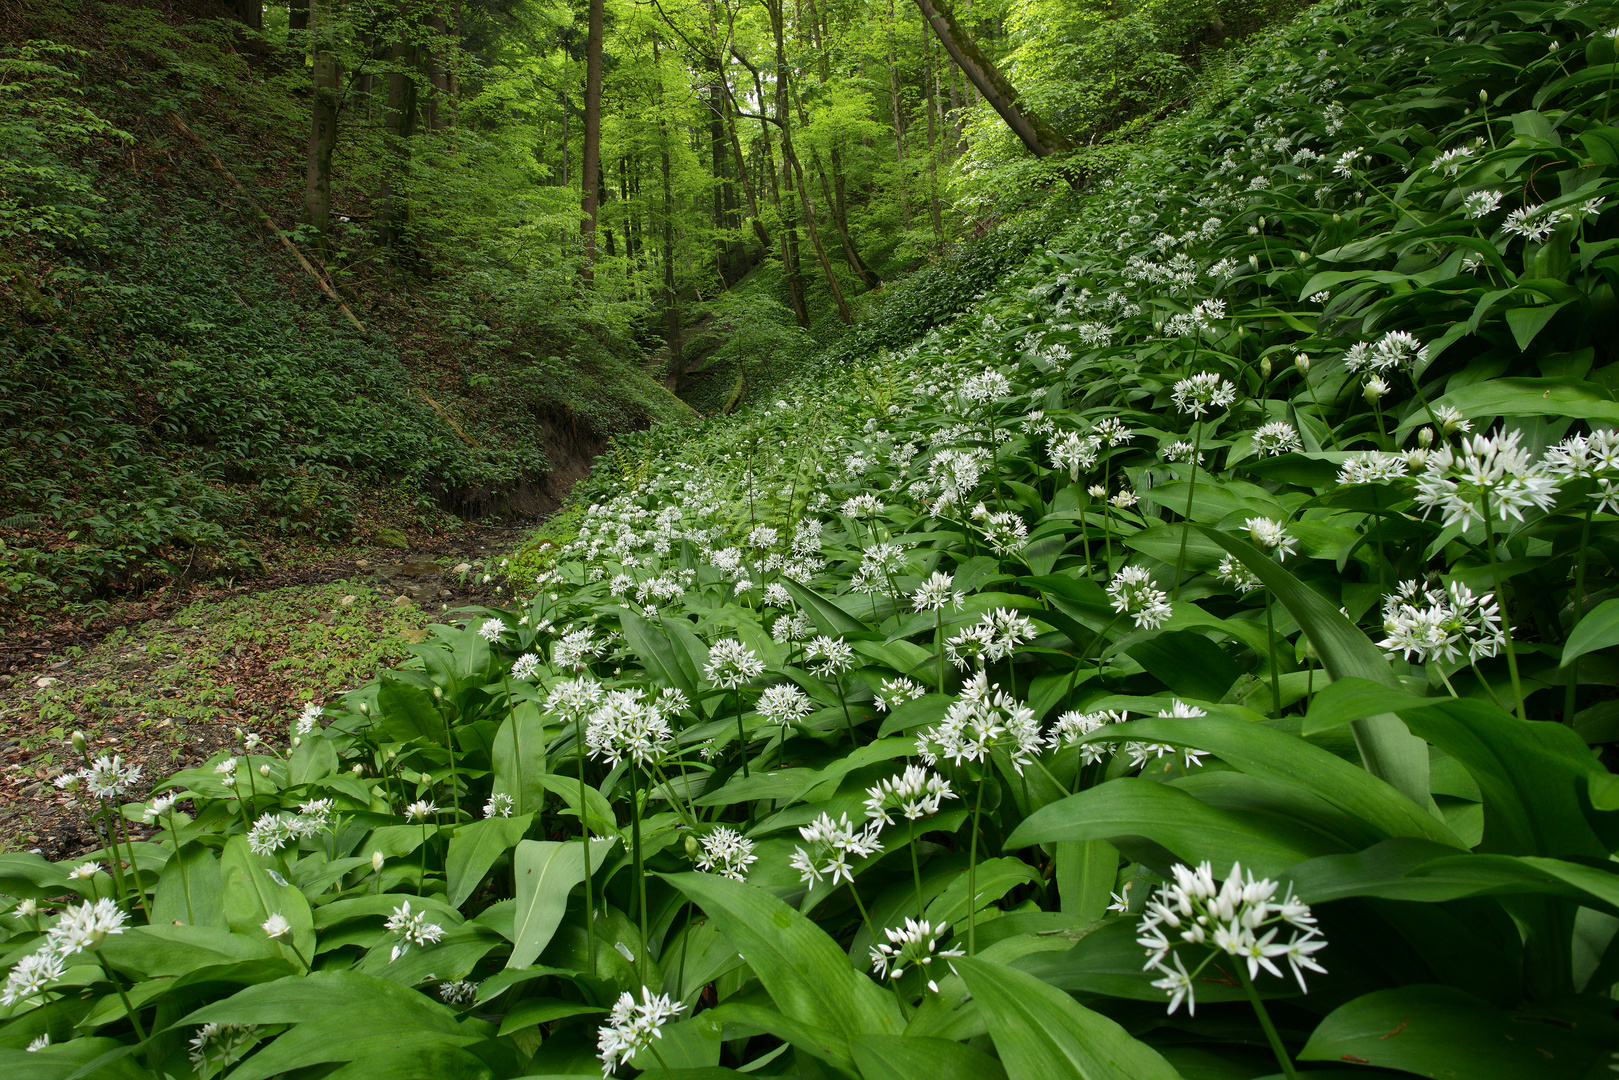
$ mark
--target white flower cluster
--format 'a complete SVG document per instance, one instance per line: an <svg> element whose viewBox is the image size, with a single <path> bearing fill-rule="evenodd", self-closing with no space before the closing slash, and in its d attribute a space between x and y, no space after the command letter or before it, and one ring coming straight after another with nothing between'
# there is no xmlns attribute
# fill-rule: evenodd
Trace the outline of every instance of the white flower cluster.
<svg viewBox="0 0 1619 1080"><path fill-rule="evenodd" d="M1149 953L1146 968L1164 976L1152 984L1170 995L1169 1013L1174 1013L1184 1000L1190 1013L1195 1013L1194 981L1214 958L1222 953L1246 962L1250 980L1262 969L1275 976L1283 977L1274 960L1285 959L1302 992L1307 992L1303 971L1326 972L1312 957L1328 944L1320 934L1309 906L1293 896L1291 888L1280 901L1274 899L1279 883L1244 873L1235 863L1222 886L1215 885L1210 862L1205 861L1194 870L1180 863L1171 869L1176 880L1162 884L1147 903L1140 922L1138 943ZM1191 971L1186 969L1178 949L1184 944L1209 951ZM1284 928L1293 931L1287 940L1277 940Z"/></svg>
<svg viewBox="0 0 1619 1080"><path fill-rule="evenodd" d="M63 977L65 959L87 949L95 950L107 936L122 934L126 916L111 899L103 898L64 911L47 933L44 941L37 950L22 957L13 967L0 994L0 1005L10 1006L39 994L52 983Z"/></svg>
<svg viewBox="0 0 1619 1080"><path fill-rule="evenodd" d="M753 853L754 842L729 826L717 826L700 839L700 852L694 865L703 872L714 873L738 881L745 881L748 867L758 859Z"/></svg>
<svg viewBox="0 0 1619 1080"><path fill-rule="evenodd" d="M1106 589L1112 608L1121 615L1129 615L1140 628L1157 629L1171 616L1172 610L1165 593L1156 587L1148 571L1140 566L1127 566L1120 569Z"/></svg>
<svg viewBox="0 0 1619 1080"><path fill-rule="evenodd" d="M648 700L643 688L633 687L608 692L600 706L591 713L585 733L585 743L589 753L613 766L630 759L642 768L662 759L673 745L674 736L665 711L678 712L685 702L679 691L665 690L659 699Z"/></svg>
<svg viewBox="0 0 1619 1080"><path fill-rule="evenodd" d="M900 979L906 970L913 967L921 969L931 991L938 993L937 981L931 976L931 964L935 959L962 956L964 951L958 949L937 950L937 943L948 935L948 923L941 922L935 926L925 919L921 921L907 918L902 927L884 929L888 942L875 944L869 949L874 971L881 978Z"/></svg>
<svg viewBox="0 0 1619 1080"><path fill-rule="evenodd" d="M426 947L441 942L445 932L441 925L428 921L426 911L412 912L410 902L407 898L402 905L394 908L384 926L398 938L390 951L390 964L409 951L411 946Z"/></svg>
<svg viewBox="0 0 1619 1080"><path fill-rule="evenodd" d="M723 689L733 690L762 674L766 664L737 639L726 639L716 642L710 649L709 660L704 669L704 679Z"/></svg>
<svg viewBox="0 0 1619 1080"><path fill-rule="evenodd" d="M199 1027L196 1034L189 1042L188 1056L195 1071L205 1076L212 1071L220 1072L241 1059L260 1039L258 1025L251 1025L210 1022Z"/></svg>
<svg viewBox="0 0 1619 1080"><path fill-rule="evenodd" d="M944 799L956 798L948 781L920 766L911 764L900 775L885 779L867 790L866 815L872 821L880 821L885 825L892 825L895 812L905 819L913 822L938 813Z"/></svg>
<svg viewBox="0 0 1619 1080"><path fill-rule="evenodd" d="M841 814L837 822L824 813L809 825L799 827L799 833L810 848L797 847L790 861L791 866L800 872L802 883L817 884L828 875L834 888L841 880L853 881L853 869L849 861L850 857L865 858L884 849L879 839L882 827L880 821L858 828L849 821L847 813Z"/></svg>
<svg viewBox="0 0 1619 1080"><path fill-rule="evenodd" d="M962 689L941 723L922 732L917 741L918 754L928 766L935 767L941 757L959 766L963 761L984 762L993 748L1006 751L1015 770L1021 775L1023 769L1041 749L1042 742L1038 724L1031 709L989 682L985 672L980 671Z"/></svg>
<svg viewBox="0 0 1619 1080"><path fill-rule="evenodd" d="M1392 656L1396 653L1423 663L1433 660L1449 662L1464 658L1468 663L1494 656L1506 645L1506 632L1502 625L1498 606L1492 593L1475 596L1463 583L1452 581L1447 590L1427 589L1413 580L1400 583L1396 591L1384 597L1383 607L1385 639L1378 644Z"/></svg>
<svg viewBox="0 0 1619 1080"><path fill-rule="evenodd" d="M620 1064L626 1063L642 1050L651 1047L654 1041L662 1038L661 1028L669 1021L677 1017L684 1006L669 995L653 995L648 987L642 986L642 1001L638 1003L628 990L622 993L613 1007L608 1020L598 1031L598 1056L602 1062L604 1076L613 1074Z"/></svg>
<svg viewBox="0 0 1619 1080"><path fill-rule="evenodd" d="M1469 528L1474 518L1486 519L1495 514L1504 522L1510 517L1523 521L1522 510L1532 507L1547 510L1554 502L1560 485L1543 462L1532 462L1529 450L1520 444L1521 432L1513 431L1502 435L1462 438L1459 450L1446 445L1429 454L1416 481L1416 503L1427 512L1440 509L1445 527L1457 524Z"/></svg>
<svg viewBox="0 0 1619 1080"><path fill-rule="evenodd" d="M1215 373L1205 372L1176 381L1172 393L1172 401L1181 412L1200 419L1207 413L1228 407L1235 401L1235 386Z"/></svg>

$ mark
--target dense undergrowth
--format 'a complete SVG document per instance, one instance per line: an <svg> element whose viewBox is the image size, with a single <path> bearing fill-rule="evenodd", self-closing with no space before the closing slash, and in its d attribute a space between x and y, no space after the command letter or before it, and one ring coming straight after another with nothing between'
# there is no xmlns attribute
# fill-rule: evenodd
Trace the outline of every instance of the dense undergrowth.
<svg viewBox="0 0 1619 1080"><path fill-rule="evenodd" d="M413 662L294 720L286 754L260 744L166 780L146 803L118 759L87 757L76 795L118 843L84 868L5 856L7 982L0 1064L33 1075L541 1076L623 1070L702 1076L1249 1078L1319 1074L1580 1078L1608 1075L1619 969L1619 787L1605 762L1616 730L1618 404L1611 393L1615 262L1612 4L1375 3L1324 8L1255 48L1227 94L1167 129L1086 202L1066 229L963 317L903 349L822 371L730 421L623 439L595 473L571 539L552 547L533 602L436 628Z"/></svg>
<svg viewBox="0 0 1619 1080"><path fill-rule="evenodd" d="M268 541L335 540L457 513L545 509L512 494L544 485L560 451L583 458L597 439L687 411L640 370L645 355L622 328L603 324L570 300L569 281L441 259L435 270L397 266L366 229L350 224L323 275L342 288L364 328L341 315L207 156L213 151L286 222L300 178L293 174L307 122L292 106L295 73L276 56L244 49L225 25L198 21L178 30L152 9L103 6L67 12L46 5L33 11L28 41L0 53L0 143L7 151L0 214L0 293L14 312L0 333L0 619L37 617L176 579L252 571ZM184 137L172 116L202 139Z"/></svg>

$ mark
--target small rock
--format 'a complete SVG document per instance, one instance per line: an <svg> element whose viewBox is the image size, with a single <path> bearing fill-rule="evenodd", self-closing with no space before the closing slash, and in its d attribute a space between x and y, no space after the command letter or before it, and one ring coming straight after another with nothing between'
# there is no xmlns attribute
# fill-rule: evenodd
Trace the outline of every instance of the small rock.
<svg viewBox="0 0 1619 1080"><path fill-rule="evenodd" d="M71 665L72 661L70 660L66 660L50 665L50 670L57 671L65 669Z"/></svg>
<svg viewBox="0 0 1619 1080"><path fill-rule="evenodd" d="M439 595L443 598L448 598L454 595L452 591L447 589L440 589Z"/></svg>
<svg viewBox="0 0 1619 1080"><path fill-rule="evenodd" d="M33 797L42 793L44 789L44 785L41 781L26 786L21 793L24 798Z"/></svg>
<svg viewBox="0 0 1619 1080"><path fill-rule="evenodd" d="M373 539L377 545L402 550L410 550L411 544L407 536L398 530L384 526L380 526L373 529Z"/></svg>
<svg viewBox="0 0 1619 1080"><path fill-rule="evenodd" d="M48 687L60 681L54 677L44 676L34 679L34 685L38 688L43 688Z"/></svg>
<svg viewBox="0 0 1619 1080"><path fill-rule="evenodd" d="M357 595L351 594L341 598L339 602L339 607L348 607L353 605L358 599Z"/></svg>
<svg viewBox="0 0 1619 1080"><path fill-rule="evenodd" d="M472 568L470 563L462 562L454 566L452 570L453 573L462 574L469 572Z"/></svg>
<svg viewBox="0 0 1619 1080"><path fill-rule="evenodd" d="M395 606L406 607L412 604L411 599L402 594L395 597L392 603Z"/></svg>
<svg viewBox="0 0 1619 1080"><path fill-rule="evenodd" d="M355 564L359 568L364 569L369 567L371 564L369 560L363 559L358 559Z"/></svg>

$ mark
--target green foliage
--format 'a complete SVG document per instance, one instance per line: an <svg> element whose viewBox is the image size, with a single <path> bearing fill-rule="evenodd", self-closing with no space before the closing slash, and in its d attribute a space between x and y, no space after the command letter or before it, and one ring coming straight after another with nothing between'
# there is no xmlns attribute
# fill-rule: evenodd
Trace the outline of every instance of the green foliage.
<svg viewBox="0 0 1619 1080"><path fill-rule="evenodd" d="M902 349L811 372L765 407L619 440L581 489L581 508L542 553L535 597L435 627L410 660L291 725L289 750L245 746L167 779L151 840L113 835L90 871L19 855L0 859L12 962L64 941L63 898L113 897L123 933L89 941L37 987L15 968L0 1046L67 1070L106 1052L141 1076L185 1071L185 1040L257 1078L343 1061L339 1075L541 1076L613 1068L791 1076L1292 1077L1328 1061L1416 1075L1589 1078L1610 1064L1619 969L1619 782L1614 779L1613 502L1611 227L1601 202L1613 195L1611 6L1431 7L1385 1L1326 10L1260 45L1228 100L1169 130L1085 199L1070 226L957 318ZM87 763L78 798L100 828L149 816L113 762Z"/></svg>

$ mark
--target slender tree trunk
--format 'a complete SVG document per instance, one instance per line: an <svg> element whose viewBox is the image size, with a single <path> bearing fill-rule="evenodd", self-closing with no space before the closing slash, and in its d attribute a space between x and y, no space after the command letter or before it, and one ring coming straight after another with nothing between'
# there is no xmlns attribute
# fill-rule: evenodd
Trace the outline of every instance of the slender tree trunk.
<svg viewBox="0 0 1619 1080"><path fill-rule="evenodd" d="M561 166L559 178L559 186L566 187L570 185L570 163L569 146L570 124L570 103L565 93L562 98L561 147Z"/></svg>
<svg viewBox="0 0 1619 1080"><path fill-rule="evenodd" d="M922 33L927 120L927 144L929 160L929 190L932 224L936 242L942 242L943 235L942 220L938 189L938 155L936 139L937 113L936 107L937 85L932 59L932 36L925 24Z"/></svg>
<svg viewBox="0 0 1619 1080"><path fill-rule="evenodd" d="M235 0L234 6L237 19L252 30L263 30L263 23L262 0Z"/></svg>
<svg viewBox="0 0 1619 1080"><path fill-rule="evenodd" d="M912 227L912 222L909 198L909 180L906 167L904 147L905 129L903 121L895 43L895 33L896 13L893 0L889 0L889 20L887 40L887 53L892 122L894 134L899 197L903 227L908 233Z"/></svg>
<svg viewBox="0 0 1619 1080"><path fill-rule="evenodd" d="M310 0L289 0L288 6L289 32L304 32L308 30L309 22Z"/></svg>
<svg viewBox="0 0 1619 1080"><path fill-rule="evenodd" d="M597 196L600 142L604 0L589 0L584 118L585 129L581 176L583 218L580 227L584 250L584 263L580 274L586 283L592 282L598 207Z"/></svg>
<svg viewBox="0 0 1619 1080"><path fill-rule="evenodd" d="M448 110L442 107L448 100L448 76L442 59L447 33L447 25L443 15L435 11L427 20L433 33L432 44L426 49L427 75L431 89L424 111L427 131L443 131L446 127L445 114Z"/></svg>
<svg viewBox="0 0 1619 1080"><path fill-rule="evenodd" d="M803 171L793 147L791 135L791 80L785 54L782 0L769 0L768 7L772 23L776 56L776 109L777 123L781 130L783 158L789 168L798 191L806 227L841 320L847 325L853 322L852 312L847 304L820 237L813 205Z"/></svg>
<svg viewBox="0 0 1619 1080"><path fill-rule="evenodd" d="M311 13L314 46L312 119L307 153L305 203L307 218L320 237L321 255L326 256L331 207L331 167L337 136L340 72L334 51L333 0L315 0Z"/></svg>
<svg viewBox="0 0 1619 1080"><path fill-rule="evenodd" d="M810 322L803 288L792 172L784 162L779 174L774 159L770 127L764 113L766 99L761 73L744 59L753 76L758 103L761 132L773 206L783 217L783 234L780 241L781 259L790 304L799 327L808 328ZM782 187L786 188L787 198L782 198Z"/></svg>
<svg viewBox="0 0 1619 1080"><path fill-rule="evenodd" d="M448 74L447 89L451 110L450 125L453 129L459 126L460 59L460 37L462 28L461 15L461 0L454 0L452 7L452 25L450 29L455 38L450 45L451 66Z"/></svg>
<svg viewBox="0 0 1619 1080"><path fill-rule="evenodd" d="M947 0L915 0L920 11L958 67L1019 138L1030 152L1041 157L1072 148L1067 139L1048 125L1037 113L1020 107L1017 92L961 26Z"/></svg>
<svg viewBox="0 0 1619 1080"><path fill-rule="evenodd" d="M415 67L416 47L408 39L411 31L402 12L388 54L388 92L384 118L384 158L378 197L378 218L381 243L387 248L401 247L408 218L408 205L398 189L409 170L409 140L415 130L417 107L416 83L406 71Z"/></svg>

